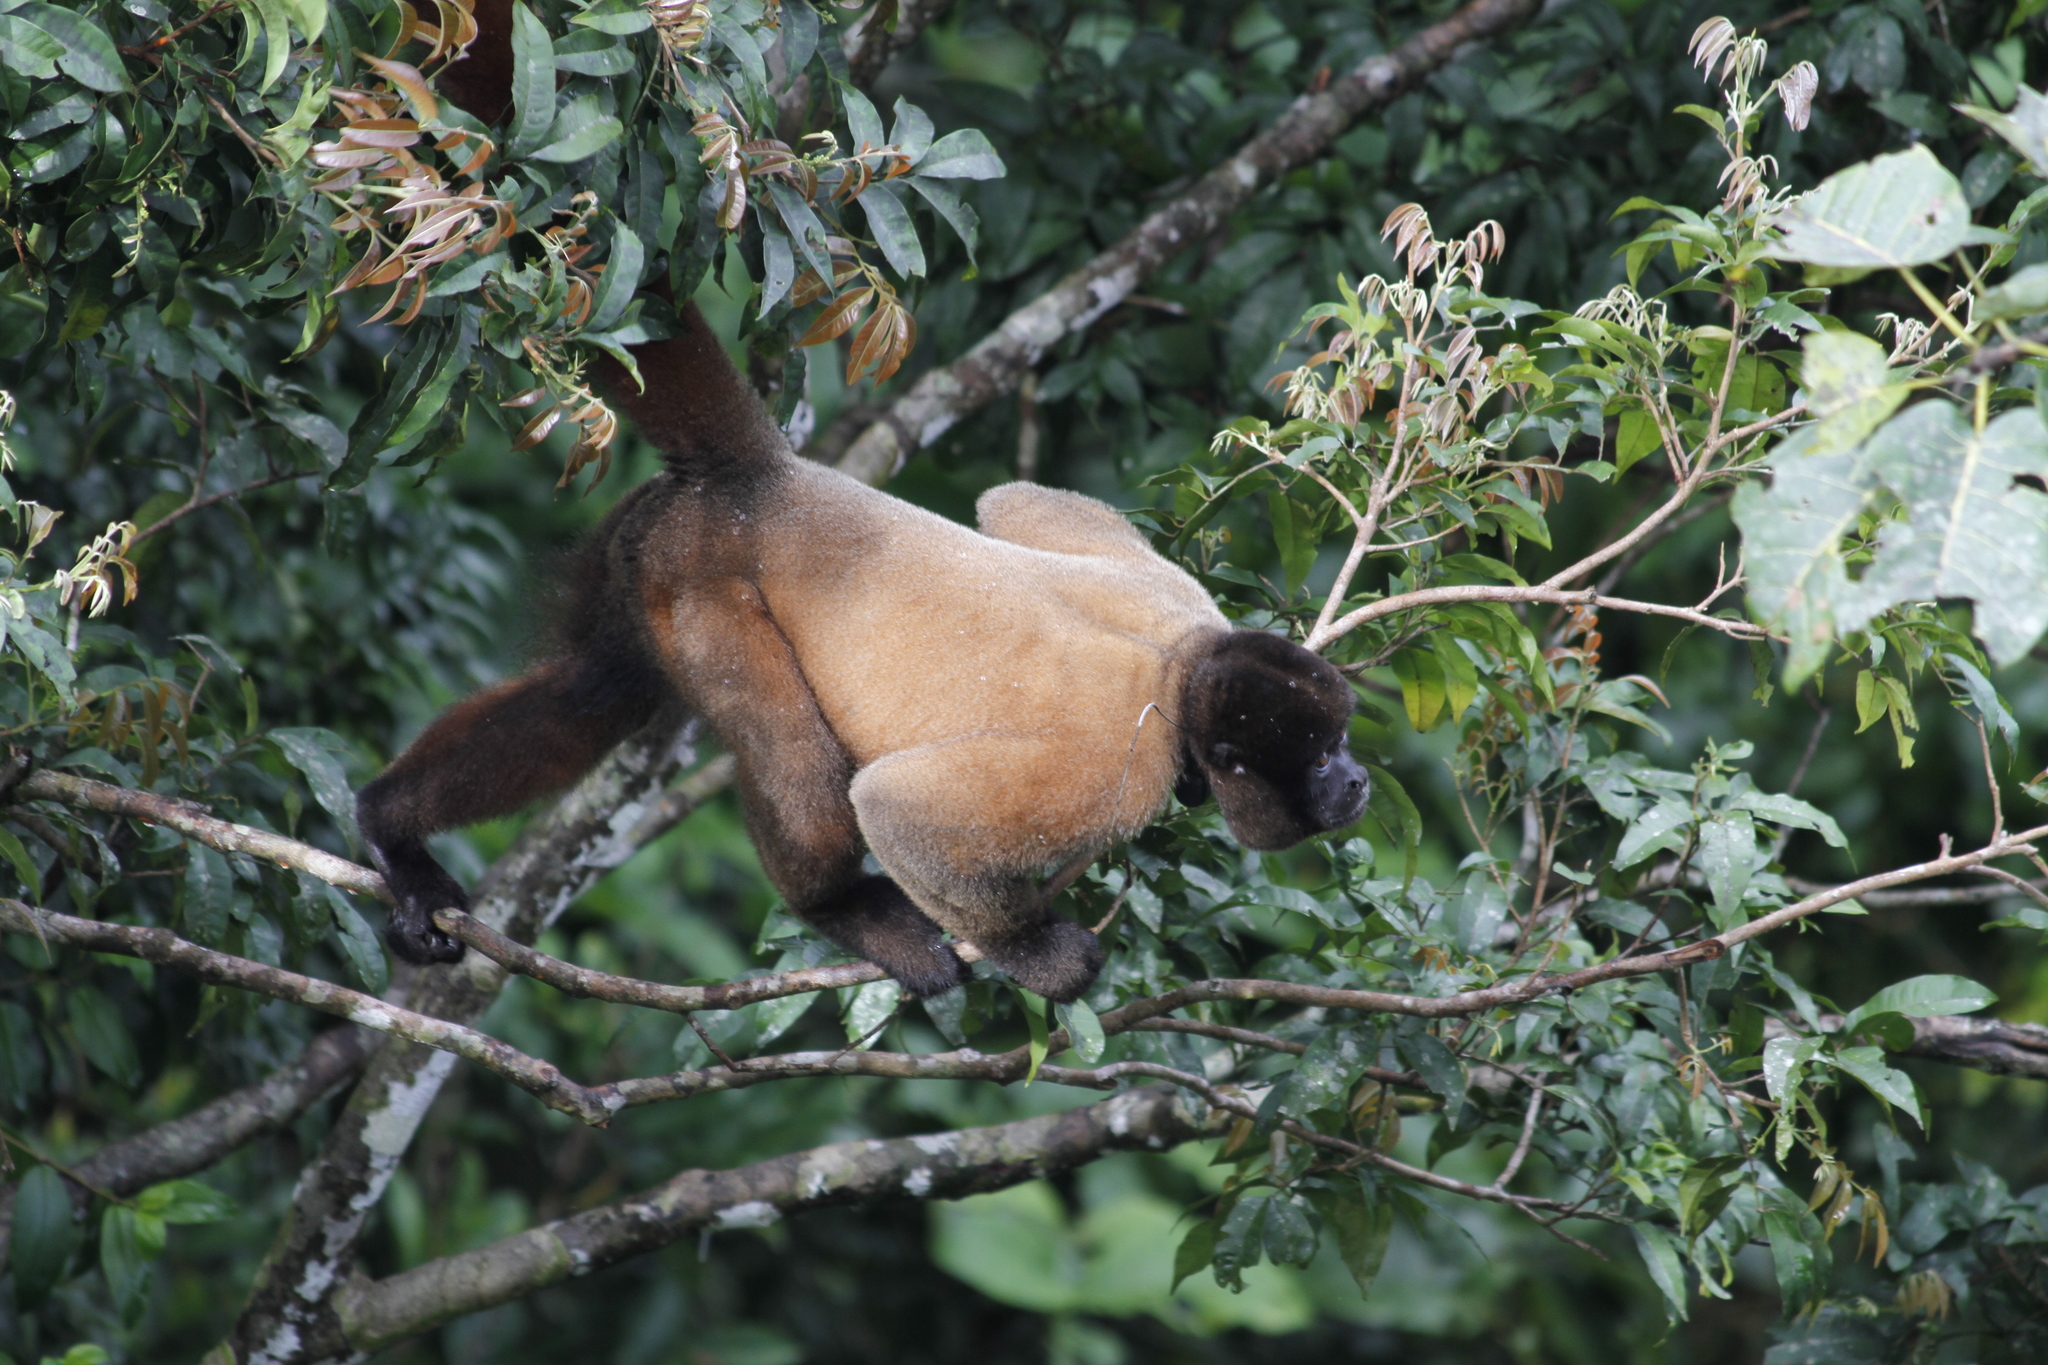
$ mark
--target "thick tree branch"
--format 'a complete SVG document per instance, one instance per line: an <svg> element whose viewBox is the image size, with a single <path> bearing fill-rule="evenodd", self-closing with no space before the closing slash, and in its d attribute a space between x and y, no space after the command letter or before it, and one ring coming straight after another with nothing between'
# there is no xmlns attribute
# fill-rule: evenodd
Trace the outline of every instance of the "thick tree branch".
<svg viewBox="0 0 2048 1365"><path fill-rule="evenodd" d="M201 804L44 769L33 772L13 791L15 800L43 799L158 824L223 851L243 853L306 872L341 889L390 901L383 879L375 871L300 841L214 817Z"/></svg>
<svg viewBox="0 0 2048 1365"><path fill-rule="evenodd" d="M1449 18L1411 36L1392 53L1368 59L1318 93L1302 95L1277 122L1136 227L1125 238L1019 310L952 365L926 373L855 441L838 463L841 469L872 484L882 484L916 448L929 444L966 415L1015 387L1023 374L1066 335L1086 328L1177 255L1210 236L1242 205L1284 173L1321 155L1333 140L1366 111L1385 106L1451 60L1467 45L1511 30L1538 12L1539 0L1474 0Z"/></svg>
<svg viewBox="0 0 2048 1365"><path fill-rule="evenodd" d="M338 1336L331 1294L353 1269L354 1243L455 1060L451 1053L407 1042L380 1049L298 1184L291 1211L222 1354L239 1365L293 1365L325 1358L305 1345ZM645 832L672 822L674 812L662 789L695 758L677 717L657 721L618 749L546 813L534 819L478 886L471 908L478 918L517 940L529 941L590 886L632 854ZM455 967L401 973L391 995L421 1013L464 1024L472 1022L495 1000L506 978L502 968L474 953ZM700 771L677 785L688 793L704 774Z"/></svg>
<svg viewBox="0 0 2048 1365"><path fill-rule="evenodd" d="M225 1094L189 1113L110 1144L70 1168L86 1186L124 1197L155 1184L201 1172L254 1139L286 1125L359 1071L380 1040L374 1031L346 1026L328 1029L314 1038L299 1059L257 1082ZM0 1187L0 1273L7 1263L15 1186ZM91 1196L82 1185L69 1186L81 1210Z"/></svg>
<svg viewBox="0 0 2048 1365"><path fill-rule="evenodd" d="M990 1127L908 1138L833 1144L725 1171L688 1170L635 1197L551 1222L473 1251L449 1256L380 1281L343 1289L336 1335L308 1345L307 1358L379 1350L441 1323L658 1249L697 1232L763 1226L812 1208L890 1198L955 1198L1009 1186L1091 1162L1116 1150L1162 1150L1220 1130L1219 1119L1165 1089L1139 1089L1086 1107Z"/></svg>

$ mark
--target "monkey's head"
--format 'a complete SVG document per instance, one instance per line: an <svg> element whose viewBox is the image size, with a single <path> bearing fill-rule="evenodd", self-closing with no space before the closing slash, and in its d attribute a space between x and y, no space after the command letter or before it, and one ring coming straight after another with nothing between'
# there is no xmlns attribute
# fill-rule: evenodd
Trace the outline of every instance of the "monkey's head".
<svg viewBox="0 0 2048 1365"><path fill-rule="evenodd" d="M1185 803L1194 804L1211 788L1234 837L1253 850L1280 850L1358 819L1370 793L1370 777L1348 750L1347 725L1355 701L1350 687L1338 670L1320 657L1285 639L1253 629L1223 634L1190 671L1183 694L1182 721L1192 766L1177 789Z"/></svg>

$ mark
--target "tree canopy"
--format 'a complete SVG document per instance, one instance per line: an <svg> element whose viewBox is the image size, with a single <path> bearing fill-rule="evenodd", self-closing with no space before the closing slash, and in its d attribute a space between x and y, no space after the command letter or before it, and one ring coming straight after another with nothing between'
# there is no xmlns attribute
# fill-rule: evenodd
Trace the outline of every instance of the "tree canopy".
<svg viewBox="0 0 2048 1365"><path fill-rule="evenodd" d="M1437 3L811 0L0 0L0 730L1 1353L13 1360L720 1362L1442 1360L2030 1361L2048 1351L2048 429L2048 121L2041 4ZM1374 797L1358 825L1285 854L1249 854L1199 805L1102 854L1060 900L1111 952L1085 999L1051 1007L983 965L967 988L919 1004L788 916L759 872L714 734L667 718L547 808L436 841L475 896L457 968L392 968L379 939L384 884L363 862L352 796L443 705L515 669L545 627L550 560L657 463L589 375L667 333L684 298L713 318L801 452L964 521L985 487L1032 478L1112 500L1242 626L1288 634L1352 679Z"/></svg>

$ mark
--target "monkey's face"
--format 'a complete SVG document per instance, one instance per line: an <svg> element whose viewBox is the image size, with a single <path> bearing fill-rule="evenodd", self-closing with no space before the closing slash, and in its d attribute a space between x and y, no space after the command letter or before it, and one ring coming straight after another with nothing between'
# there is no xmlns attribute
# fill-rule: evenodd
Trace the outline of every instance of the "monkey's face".
<svg viewBox="0 0 2048 1365"><path fill-rule="evenodd" d="M1287 848L1309 837L1350 824L1363 812L1370 790L1369 776L1349 751L1345 731L1355 701L1349 685L1331 664L1291 642L1257 631L1239 631L1222 638L1190 674L1183 706L1189 751L1212 789L1233 835L1250 848L1263 851Z"/></svg>

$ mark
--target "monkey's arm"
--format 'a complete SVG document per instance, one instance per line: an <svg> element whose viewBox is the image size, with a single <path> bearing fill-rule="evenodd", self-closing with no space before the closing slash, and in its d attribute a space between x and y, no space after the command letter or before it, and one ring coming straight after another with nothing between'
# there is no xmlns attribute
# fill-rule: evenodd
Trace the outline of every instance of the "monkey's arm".
<svg viewBox="0 0 2048 1365"><path fill-rule="evenodd" d="M1114 508L1084 495L1028 483L1012 483L989 489L977 501L977 522L982 534L1012 543L1058 553L1101 556L1154 564L1161 562L1139 531Z"/></svg>
<svg viewBox="0 0 2048 1365"><path fill-rule="evenodd" d="M595 647L479 693L439 716L390 767L358 794L357 818L374 863L386 879L396 901L385 934L395 955L414 963L454 962L463 956L463 944L434 927L430 916L441 908L467 909L468 895L428 852L424 840L433 833L512 813L579 778L613 746L651 719L668 694L657 673Z"/></svg>

